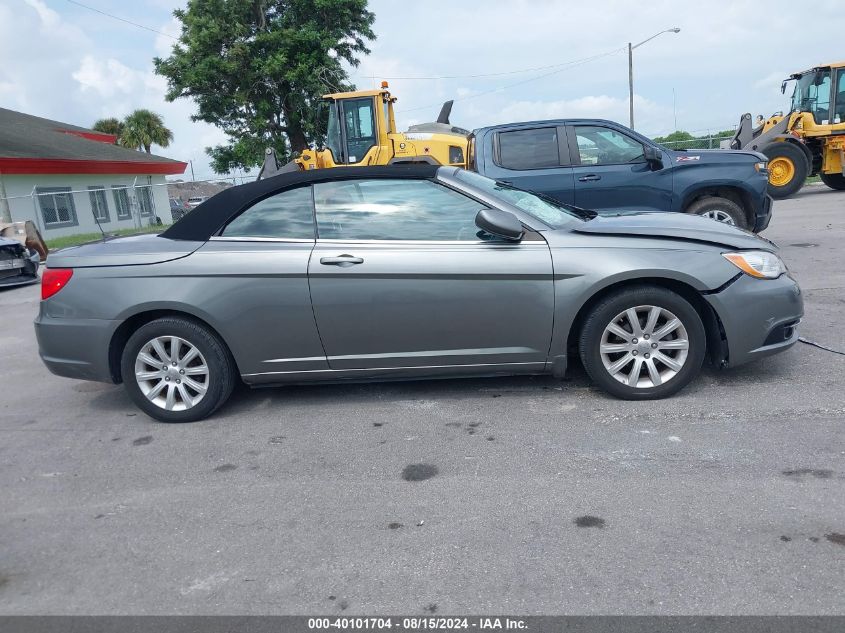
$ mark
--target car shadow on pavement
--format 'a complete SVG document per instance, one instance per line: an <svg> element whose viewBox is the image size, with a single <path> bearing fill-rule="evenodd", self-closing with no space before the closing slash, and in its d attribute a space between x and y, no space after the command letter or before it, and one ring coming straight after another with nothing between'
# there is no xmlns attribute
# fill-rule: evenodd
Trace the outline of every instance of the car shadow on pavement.
<svg viewBox="0 0 845 633"><path fill-rule="evenodd" d="M577 397L582 405L601 401L623 402L595 388L580 362L574 360L568 369L566 378L562 380L549 375L395 381L390 382L296 385L252 389L242 384L238 386L227 404L217 416L237 416L264 407L268 408L334 404L353 405L377 405L412 399L452 401L506 395L510 398L528 398L547 397L551 399ZM797 370L792 356L798 352L792 350L784 354L756 361L740 367L720 369L708 364L703 367L701 375L672 400L704 395L709 390L758 389L763 392L791 379Z"/></svg>

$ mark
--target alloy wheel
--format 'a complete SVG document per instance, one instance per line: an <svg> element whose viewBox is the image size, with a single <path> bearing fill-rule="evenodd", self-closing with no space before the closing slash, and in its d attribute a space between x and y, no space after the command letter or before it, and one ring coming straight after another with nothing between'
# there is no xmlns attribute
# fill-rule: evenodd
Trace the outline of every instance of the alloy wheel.
<svg viewBox="0 0 845 633"><path fill-rule="evenodd" d="M730 225L735 226L735 222L731 215L724 211L719 209L712 209L714 210L707 211L701 214L704 217L724 223Z"/></svg>
<svg viewBox="0 0 845 633"><path fill-rule="evenodd" d="M170 411L183 411L193 408L203 399L208 389L210 373L205 359L198 348L185 339L175 336L160 336L149 341L142 346L136 357L135 364L135 379L143 395L151 402L160 408Z"/></svg>
<svg viewBox="0 0 845 633"><path fill-rule="evenodd" d="M675 314L660 306L642 305L626 309L613 318L603 331L600 343L600 355L604 367L615 380L630 387L639 388L651 388L664 384L676 376L686 363L689 352L689 336L683 323Z"/></svg>

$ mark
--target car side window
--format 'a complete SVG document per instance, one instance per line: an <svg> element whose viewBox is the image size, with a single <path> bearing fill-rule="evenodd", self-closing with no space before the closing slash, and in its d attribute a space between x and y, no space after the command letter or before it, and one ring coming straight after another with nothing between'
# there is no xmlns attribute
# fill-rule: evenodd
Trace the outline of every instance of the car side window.
<svg viewBox="0 0 845 633"><path fill-rule="evenodd" d="M438 241L473 241L484 239L475 223L475 215L485 206L464 195L428 180L377 179L373 180L352 180L318 183L314 184L314 194L318 236L322 239L353 240L415 240Z"/></svg>
<svg viewBox="0 0 845 633"><path fill-rule="evenodd" d="M498 157L497 164L505 169L524 170L556 167L560 166L557 127L545 127L503 132L498 132Z"/></svg>
<svg viewBox="0 0 845 633"><path fill-rule="evenodd" d="M228 224L221 233L222 237L249 237L287 239L314 239L315 235L312 202L311 188L307 186L282 192L261 200L244 211Z"/></svg>
<svg viewBox="0 0 845 633"><path fill-rule="evenodd" d="M645 162L643 145L635 139L618 131L602 126L574 126L581 165L601 165L635 163Z"/></svg>

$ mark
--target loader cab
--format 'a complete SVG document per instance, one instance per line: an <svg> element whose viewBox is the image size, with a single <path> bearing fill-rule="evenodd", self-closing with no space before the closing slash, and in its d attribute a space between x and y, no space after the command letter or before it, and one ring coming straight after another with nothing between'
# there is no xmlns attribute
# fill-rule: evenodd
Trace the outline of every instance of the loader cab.
<svg viewBox="0 0 845 633"><path fill-rule="evenodd" d="M840 89L845 90L845 81L842 77L845 72L845 68L818 67L813 69L792 75L782 83L782 92L785 92L787 83L791 81L795 81L791 102L791 112L807 112L813 115L814 122L818 125L827 125L845 121L845 93L839 93ZM839 89L833 88L839 83Z"/></svg>
<svg viewBox="0 0 845 633"><path fill-rule="evenodd" d="M390 140L387 134L395 132L393 105L395 98L391 97L385 86L381 91L363 91L323 96L328 108L326 148L331 154L331 158L334 165L360 166L378 163L379 152L390 150Z"/></svg>

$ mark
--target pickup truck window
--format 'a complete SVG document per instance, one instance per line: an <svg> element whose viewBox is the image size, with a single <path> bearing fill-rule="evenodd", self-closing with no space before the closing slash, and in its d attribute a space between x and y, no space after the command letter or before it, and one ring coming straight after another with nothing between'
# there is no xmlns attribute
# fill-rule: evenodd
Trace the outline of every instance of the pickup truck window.
<svg viewBox="0 0 845 633"><path fill-rule="evenodd" d="M643 147L640 142L615 130L600 126L585 126L579 125L574 128L576 136L581 165L600 165L644 162Z"/></svg>
<svg viewBox="0 0 845 633"><path fill-rule="evenodd" d="M591 212L567 206L551 198L519 189L483 176L474 172L459 170L456 174L457 178L505 202L538 219L552 228L557 229L576 220L584 220L591 219L595 214Z"/></svg>
<svg viewBox="0 0 845 633"><path fill-rule="evenodd" d="M557 127L545 127L531 129L517 130L498 133L498 165L506 169L521 170L556 167L560 165L558 149Z"/></svg>

